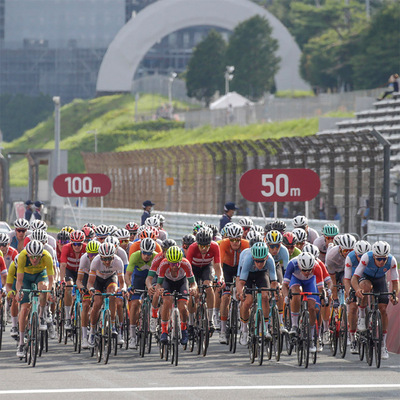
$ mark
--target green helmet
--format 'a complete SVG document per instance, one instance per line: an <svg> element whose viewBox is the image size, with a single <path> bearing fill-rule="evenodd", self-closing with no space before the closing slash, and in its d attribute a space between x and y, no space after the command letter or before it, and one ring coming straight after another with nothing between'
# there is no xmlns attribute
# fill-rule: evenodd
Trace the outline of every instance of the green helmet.
<svg viewBox="0 0 400 400"><path fill-rule="evenodd" d="M172 246L170 247L169 247L166 253L166 258L168 262L175 263L181 262L183 258L183 253L181 249L177 246Z"/></svg>
<svg viewBox="0 0 400 400"><path fill-rule="evenodd" d="M86 252L89 253L93 254L98 253L99 248L100 244L97 240L91 240L93 241L89 241L86 247Z"/></svg>
<svg viewBox="0 0 400 400"><path fill-rule="evenodd" d="M329 237L333 237L339 234L339 228L334 224L325 224L322 230L323 235Z"/></svg>
<svg viewBox="0 0 400 400"><path fill-rule="evenodd" d="M264 242L256 242L251 248L251 253L253 258L256 259L264 259L267 257L268 253L268 247L266 243Z"/></svg>

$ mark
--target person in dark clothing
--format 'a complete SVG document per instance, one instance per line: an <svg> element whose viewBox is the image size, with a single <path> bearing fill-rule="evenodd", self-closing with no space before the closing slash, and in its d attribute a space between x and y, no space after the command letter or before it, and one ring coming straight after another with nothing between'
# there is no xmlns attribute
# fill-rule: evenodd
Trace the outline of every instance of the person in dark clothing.
<svg viewBox="0 0 400 400"><path fill-rule="evenodd" d="M227 223L231 222L232 217L236 209L237 211L238 209L233 202L227 202L224 206L224 211L225 211L220 220L220 231Z"/></svg>
<svg viewBox="0 0 400 400"><path fill-rule="evenodd" d="M398 80L399 76L397 73L390 75L388 82L388 90L384 92L383 96L381 98L377 98L378 101L382 100L387 96L392 94L395 92L399 92L399 84Z"/></svg>
<svg viewBox="0 0 400 400"><path fill-rule="evenodd" d="M36 201L34 204L36 209L34 213L35 218L40 220L42 219L42 215L41 214L43 202L39 201Z"/></svg>
<svg viewBox="0 0 400 400"><path fill-rule="evenodd" d="M27 200L25 203L26 207L25 215L24 218L29 222L31 218L33 213L33 209L32 205L34 204L31 200Z"/></svg>
<svg viewBox="0 0 400 400"><path fill-rule="evenodd" d="M141 225L144 225L145 222L148 217L150 217L150 214L152 206L156 205L149 200L145 200L142 205L144 209L144 211L141 217Z"/></svg>

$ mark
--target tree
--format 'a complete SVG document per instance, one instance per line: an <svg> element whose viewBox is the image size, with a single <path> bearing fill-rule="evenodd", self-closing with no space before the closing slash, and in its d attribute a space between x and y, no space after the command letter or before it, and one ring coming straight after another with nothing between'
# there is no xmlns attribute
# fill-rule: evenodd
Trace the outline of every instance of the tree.
<svg viewBox="0 0 400 400"><path fill-rule="evenodd" d="M234 77L230 85L231 89L243 95L255 100L261 98L265 92L270 91L274 86L274 78L279 68L280 58L275 54L278 48L278 41L271 36L272 30L267 20L261 16L257 15L239 24L234 30L230 38L227 51L226 65L233 65L235 68Z"/></svg>
<svg viewBox="0 0 400 400"><path fill-rule="evenodd" d="M199 100L204 100L207 106L217 90L223 91L224 87L225 55L226 51L226 44L221 34L212 29L205 39L197 45L189 62L186 75L186 81L187 93L189 97L194 97Z"/></svg>

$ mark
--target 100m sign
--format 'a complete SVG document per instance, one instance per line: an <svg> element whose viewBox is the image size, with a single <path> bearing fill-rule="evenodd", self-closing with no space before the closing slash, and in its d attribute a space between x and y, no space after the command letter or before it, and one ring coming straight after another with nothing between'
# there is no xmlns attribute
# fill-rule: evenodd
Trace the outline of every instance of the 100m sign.
<svg viewBox="0 0 400 400"><path fill-rule="evenodd" d="M57 176L53 183L53 188L58 195L62 197L99 197L104 196L110 192L111 188L111 182L108 176L103 174L62 174Z"/></svg>

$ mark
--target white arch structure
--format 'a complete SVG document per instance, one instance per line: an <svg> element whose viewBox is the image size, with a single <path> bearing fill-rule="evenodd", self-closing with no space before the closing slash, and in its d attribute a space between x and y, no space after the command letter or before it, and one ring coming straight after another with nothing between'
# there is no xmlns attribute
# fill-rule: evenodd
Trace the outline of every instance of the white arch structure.
<svg viewBox="0 0 400 400"><path fill-rule="evenodd" d="M126 24L121 29L109 46L101 64L98 76L96 89L98 93L111 92L130 92L134 75L141 61L153 45L169 34L180 29L204 25L220 27L231 31L240 23L258 14L265 17L269 22L272 28L272 35L278 40L279 46L277 53L281 58L280 69L275 78L277 90L309 90L309 85L302 80L299 73L300 55L300 49L284 25L274 16L263 8L247 0L160 0L148 6Z"/></svg>

